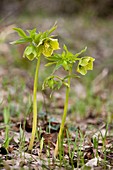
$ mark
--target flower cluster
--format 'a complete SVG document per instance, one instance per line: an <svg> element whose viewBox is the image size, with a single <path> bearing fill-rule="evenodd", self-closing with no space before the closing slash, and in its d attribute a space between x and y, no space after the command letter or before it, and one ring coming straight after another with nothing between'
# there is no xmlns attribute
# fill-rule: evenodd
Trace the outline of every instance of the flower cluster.
<svg viewBox="0 0 113 170"><path fill-rule="evenodd" d="M29 43L29 44L26 48L24 52L23 57L27 57L30 60L32 60L36 58L37 58L37 60L42 53L45 57L49 57L53 54L54 50L58 50L59 48L59 44L57 39L53 38L54 37L50 35L56 28L56 26L53 26L51 29L44 32L40 32L38 33L37 34L36 29L26 31L28 32L28 36L21 28L14 28L15 32L16 30L17 32L21 38L20 39L13 42L10 44L16 44Z"/></svg>

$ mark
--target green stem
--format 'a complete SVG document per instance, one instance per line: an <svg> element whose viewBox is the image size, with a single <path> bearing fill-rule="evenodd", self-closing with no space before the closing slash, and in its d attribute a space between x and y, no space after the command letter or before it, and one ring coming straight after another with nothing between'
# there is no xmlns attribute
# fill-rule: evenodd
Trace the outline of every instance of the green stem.
<svg viewBox="0 0 113 170"><path fill-rule="evenodd" d="M70 89L70 85L71 79L70 75L72 74L72 66L69 71L68 84L69 85L66 89L66 96L65 100L64 109L62 120L59 133L58 136L56 145L54 153L54 157L55 159L58 154L58 151L61 144L61 139L63 134L64 128L65 123L67 114L68 106L69 93Z"/></svg>
<svg viewBox="0 0 113 170"><path fill-rule="evenodd" d="M37 125L37 94L38 80L39 69L40 63L40 58L42 57L39 57L37 63L35 74L34 84L33 95L33 119L32 128L32 132L30 141L28 150L32 150L35 137Z"/></svg>

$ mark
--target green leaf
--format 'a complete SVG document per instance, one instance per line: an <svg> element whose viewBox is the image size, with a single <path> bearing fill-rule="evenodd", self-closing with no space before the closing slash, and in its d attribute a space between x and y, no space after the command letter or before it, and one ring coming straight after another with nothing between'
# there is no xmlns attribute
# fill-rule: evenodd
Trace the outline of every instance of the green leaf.
<svg viewBox="0 0 113 170"><path fill-rule="evenodd" d="M62 65L67 72L69 70L69 66L67 62L67 61L64 60L62 64Z"/></svg>
<svg viewBox="0 0 113 170"><path fill-rule="evenodd" d="M42 44L42 42L39 44L41 37L42 33L38 33L40 34L35 34L34 41L38 46L41 44Z"/></svg>
<svg viewBox="0 0 113 170"><path fill-rule="evenodd" d="M66 57L67 58L72 59L72 58L74 55L70 52L68 50L66 45L63 46L63 47L65 51L63 54L62 52L62 57ZM66 52L66 54L64 53Z"/></svg>
<svg viewBox="0 0 113 170"><path fill-rule="evenodd" d="M53 73L57 70L62 66L62 61L59 61L56 65L53 71Z"/></svg>
<svg viewBox="0 0 113 170"><path fill-rule="evenodd" d="M68 50L66 45L64 44L63 48L68 54Z"/></svg>
<svg viewBox="0 0 113 170"><path fill-rule="evenodd" d="M24 38L27 37L26 33L20 28L13 28L18 34L20 36Z"/></svg>
<svg viewBox="0 0 113 170"><path fill-rule="evenodd" d="M32 29L34 30L27 30L27 31L30 35L31 38L34 39L36 34L36 28Z"/></svg>
<svg viewBox="0 0 113 170"><path fill-rule="evenodd" d="M26 43L31 42L31 38L20 38L20 39L12 42L9 44L16 44L14 45L18 44L22 44Z"/></svg>
<svg viewBox="0 0 113 170"><path fill-rule="evenodd" d="M69 84L67 82L63 82L63 84L67 87L69 87Z"/></svg>
<svg viewBox="0 0 113 170"><path fill-rule="evenodd" d="M51 34L55 29L56 31L57 26L57 22L56 21L54 25L48 32L48 34Z"/></svg>
<svg viewBox="0 0 113 170"><path fill-rule="evenodd" d="M63 80L65 80L69 78L69 77L74 78L79 78L81 77L76 74L70 74L72 75L68 75L63 78Z"/></svg>
<svg viewBox="0 0 113 170"><path fill-rule="evenodd" d="M74 55L76 58L87 50L87 47L85 47L85 48L78 53L77 53Z"/></svg>
<svg viewBox="0 0 113 170"><path fill-rule="evenodd" d="M55 62L51 62L49 63L48 63L44 66L48 66L47 67L52 65L57 63Z"/></svg>
<svg viewBox="0 0 113 170"><path fill-rule="evenodd" d="M61 87L63 82L62 81L58 81L57 86L58 91Z"/></svg>

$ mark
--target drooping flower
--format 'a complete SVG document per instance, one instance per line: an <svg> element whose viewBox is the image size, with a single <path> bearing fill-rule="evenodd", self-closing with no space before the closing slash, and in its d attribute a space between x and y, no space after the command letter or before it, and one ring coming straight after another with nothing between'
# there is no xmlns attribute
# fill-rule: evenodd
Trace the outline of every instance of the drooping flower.
<svg viewBox="0 0 113 170"><path fill-rule="evenodd" d="M46 57L50 57L53 53L54 49L55 50L61 49L59 48L59 44L57 39L49 38L47 40L46 38L43 42L42 40L42 43L41 43L37 46L37 50L39 54L41 53Z"/></svg>
<svg viewBox="0 0 113 170"><path fill-rule="evenodd" d="M87 56L83 57L79 60L79 62L77 68L77 72L82 73L80 74L85 75L87 72L87 70L93 70L93 62L95 59L91 57Z"/></svg>
<svg viewBox="0 0 113 170"><path fill-rule="evenodd" d="M37 50L35 46L31 45L30 45L28 46L27 46L24 52L23 57L26 57L30 60L32 60L37 57Z"/></svg>

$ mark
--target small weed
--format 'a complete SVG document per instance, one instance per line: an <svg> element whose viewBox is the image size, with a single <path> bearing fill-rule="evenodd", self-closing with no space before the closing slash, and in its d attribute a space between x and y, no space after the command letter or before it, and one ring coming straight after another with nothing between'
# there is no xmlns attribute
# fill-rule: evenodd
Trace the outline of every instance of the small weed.
<svg viewBox="0 0 113 170"><path fill-rule="evenodd" d="M12 138L9 136L10 124L10 111L9 107L5 108L4 109L4 115L3 113L4 117L5 129L5 137L3 145L6 150L8 149L9 145L10 142Z"/></svg>

